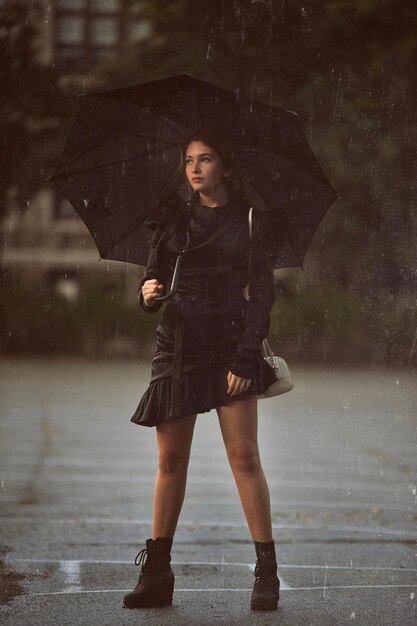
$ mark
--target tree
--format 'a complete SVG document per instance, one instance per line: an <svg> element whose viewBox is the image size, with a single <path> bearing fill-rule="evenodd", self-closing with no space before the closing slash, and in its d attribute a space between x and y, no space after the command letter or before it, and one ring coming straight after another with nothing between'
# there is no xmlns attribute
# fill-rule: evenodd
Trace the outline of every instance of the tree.
<svg viewBox="0 0 417 626"><path fill-rule="evenodd" d="M0 191L1 213L5 211L7 191L11 188L16 189L18 204L23 205L30 195L44 183L49 161L55 157L60 130L63 122L69 115L68 99L63 96L58 85L59 75L53 66L43 64L38 60L39 46L39 36L37 26L44 9L38 1L30 2L23 0L6 0L0 8L0 141Z"/></svg>

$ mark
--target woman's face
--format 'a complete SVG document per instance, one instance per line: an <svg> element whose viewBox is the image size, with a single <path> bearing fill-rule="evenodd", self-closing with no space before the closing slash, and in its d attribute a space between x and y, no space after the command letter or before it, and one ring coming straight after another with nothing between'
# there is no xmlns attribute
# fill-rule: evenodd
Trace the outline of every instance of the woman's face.
<svg viewBox="0 0 417 626"><path fill-rule="evenodd" d="M221 187L226 185L225 180L228 174L217 151L201 141L193 141L187 146L185 157L185 170L187 178L194 190L205 194L209 194Z"/></svg>

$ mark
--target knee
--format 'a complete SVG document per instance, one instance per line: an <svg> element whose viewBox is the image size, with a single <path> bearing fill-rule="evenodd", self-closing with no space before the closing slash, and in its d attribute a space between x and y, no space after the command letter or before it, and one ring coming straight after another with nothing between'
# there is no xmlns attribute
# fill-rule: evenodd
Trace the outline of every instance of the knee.
<svg viewBox="0 0 417 626"><path fill-rule="evenodd" d="M243 473L249 475L255 475L261 468L258 447L255 445L245 445L243 446L234 446L228 453L229 461L233 472Z"/></svg>
<svg viewBox="0 0 417 626"><path fill-rule="evenodd" d="M159 454L158 461L158 470L160 474L169 475L181 475L187 473L188 463L188 457L183 455L176 452L166 452Z"/></svg>

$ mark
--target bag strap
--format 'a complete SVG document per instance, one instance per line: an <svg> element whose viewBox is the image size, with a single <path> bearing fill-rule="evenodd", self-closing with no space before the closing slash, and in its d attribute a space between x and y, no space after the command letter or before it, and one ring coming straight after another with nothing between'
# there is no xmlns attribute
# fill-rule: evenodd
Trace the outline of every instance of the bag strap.
<svg viewBox="0 0 417 626"><path fill-rule="evenodd" d="M253 207L250 207L248 214L248 218L249 234L249 239L252 240L253 236Z"/></svg>
<svg viewBox="0 0 417 626"><path fill-rule="evenodd" d="M252 219L253 211L253 206L251 206L249 210L248 217L249 242L248 268L248 285L245 290L245 297L248 301L250 298L250 277L252 269L252 248L253 226L253 217Z"/></svg>
<svg viewBox="0 0 417 626"><path fill-rule="evenodd" d="M249 240L250 240L249 247L249 264L248 287L248 299L250 299L250 280L252 265L252 252L253 230L253 207L250 207L248 214L248 218ZM273 351L266 337L262 342L262 347L264 356L273 357L275 356Z"/></svg>

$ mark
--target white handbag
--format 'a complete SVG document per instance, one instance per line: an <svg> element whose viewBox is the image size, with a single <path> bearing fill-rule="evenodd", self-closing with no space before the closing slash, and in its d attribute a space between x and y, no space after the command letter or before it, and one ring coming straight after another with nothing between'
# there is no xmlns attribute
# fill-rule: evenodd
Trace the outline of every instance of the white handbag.
<svg viewBox="0 0 417 626"><path fill-rule="evenodd" d="M294 387L293 379L288 365L283 358L275 355L274 354L267 340L265 339L262 345L262 350L263 356L268 365L272 367L278 380L271 384L263 394L259 394L257 398L261 399L273 397L289 391Z"/></svg>
<svg viewBox="0 0 417 626"><path fill-rule="evenodd" d="M263 399L273 397L290 391L294 386L293 379L288 365L283 358L275 355L272 350L267 339L264 339L262 343L262 355L268 365L274 370L277 380L270 385L264 393L258 395L258 399ZM249 210L248 220L249 222L249 238L252 240L253 227L252 222L252 218L253 206ZM250 275L251 261L251 250L249 256L249 273Z"/></svg>

